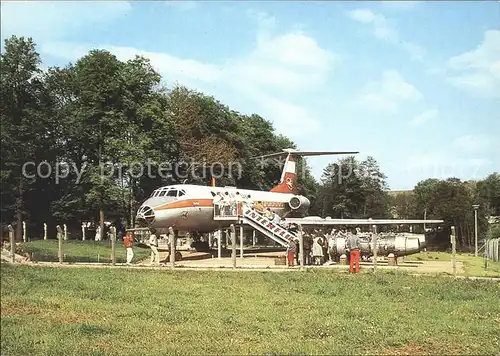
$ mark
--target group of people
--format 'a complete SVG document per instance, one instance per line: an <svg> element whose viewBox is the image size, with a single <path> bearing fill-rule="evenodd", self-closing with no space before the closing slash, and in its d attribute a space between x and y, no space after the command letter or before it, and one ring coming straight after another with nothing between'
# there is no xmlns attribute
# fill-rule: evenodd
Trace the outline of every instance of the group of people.
<svg viewBox="0 0 500 356"><path fill-rule="evenodd" d="M155 229L151 229L149 238L148 243L151 250L151 265L159 265L160 263L158 248L159 240L157 233ZM134 241L134 234L131 232L129 232L124 235L123 239L126 250L126 265L131 265L134 255L133 249ZM162 238L167 239L167 244L171 238L174 238L174 232L172 227L169 227L169 233Z"/></svg>
<svg viewBox="0 0 500 356"><path fill-rule="evenodd" d="M281 217L275 212L271 211L271 210L268 206L263 212L263 216L265 217L277 225L281 225L281 221L282 221Z"/></svg>
<svg viewBox="0 0 500 356"><path fill-rule="evenodd" d="M234 216L238 215L238 203L244 203L248 206L253 206L253 203L250 199L250 195L242 194L239 192L235 192L225 191L224 193L220 192L216 193L213 199L214 206L216 210L215 214L222 217L227 216Z"/></svg>
<svg viewBox="0 0 500 356"><path fill-rule="evenodd" d="M333 261L332 252L334 238L341 237L346 238L346 254L348 255L350 265L349 270L352 273L359 273L360 251L360 234L361 232L359 228L356 228L351 231L332 229L331 234L323 234L319 229L312 232L304 232L303 237L303 245L304 265L321 265L328 261ZM288 267L294 267L295 263L299 266L300 246L298 239L290 238L287 249Z"/></svg>

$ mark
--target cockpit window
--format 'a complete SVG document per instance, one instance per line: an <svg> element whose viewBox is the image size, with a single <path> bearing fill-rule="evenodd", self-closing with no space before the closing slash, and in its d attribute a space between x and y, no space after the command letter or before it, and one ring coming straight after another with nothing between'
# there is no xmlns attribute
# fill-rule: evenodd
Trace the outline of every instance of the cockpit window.
<svg viewBox="0 0 500 356"><path fill-rule="evenodd" d="M159 197L163 197L165 195L167 191L165 190L164 190L160 192Z"/></svg>
<svg viewBox="0 0 500 356"><path fill-rule="evenodd" d="M154 197L157 197L159 195L160 191L158 190L157 189L154 193Z"/></svg>
<svg viewBox="0 0 500 356"><path fill-rule="evenodd" d="M167 196L172 197L177 197L177 190L173 189L171 190L169 190L167 194Z"/></svg>
<svg viewBox="0 0 500 356"><path fill-rule="evenodd" d="M185 191L184 190L180 190L178 194L179 197L185 195Z"/></svg>

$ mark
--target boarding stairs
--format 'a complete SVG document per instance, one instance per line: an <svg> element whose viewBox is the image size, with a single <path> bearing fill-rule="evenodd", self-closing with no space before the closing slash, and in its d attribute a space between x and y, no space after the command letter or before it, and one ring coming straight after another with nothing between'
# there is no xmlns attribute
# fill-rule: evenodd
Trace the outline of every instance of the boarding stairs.
<svg viewBox="0 0 500 356"><path fill-rule="evenodd" d="M214 220L223 220L242 225L247 225L260 232L280 245L284 247L288 246L289 242L289 238L296 238L296 234L277 224L246 204L241 202L238 202L220 207L215 204L214 215Z"/></svg>
<svg viewBox="0 0 500 356"><path fill-rule="evenodd" d="M294 238L295 240L296 235L262 215L256 211L249 208L244 207L242 214L240 218L240 224L246 224L250 226L284 247L288 246L289 238Z"/></svg>

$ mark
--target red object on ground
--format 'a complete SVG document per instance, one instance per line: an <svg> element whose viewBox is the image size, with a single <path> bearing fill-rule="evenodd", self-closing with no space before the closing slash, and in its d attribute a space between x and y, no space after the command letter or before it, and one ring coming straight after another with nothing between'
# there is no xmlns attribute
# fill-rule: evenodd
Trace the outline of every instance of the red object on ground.
<svg viewBox="0 0 500 356"><path fill-rule="evenodd" d="M295 259L294 257L295 253L293 252L289 252L288 255L288 265L291 267L295 266L294 265L294 259Z"/></svg>
<svg viewBox="0 0 500 356"><path fill-rule="evenodd" d="M350 253L350 263L349 272L352 273L354 272L354 263L355 265L356 273L359 273L360 265L359 266L360 256L360 250L356 249L357 250L351 250Z"/></svg>

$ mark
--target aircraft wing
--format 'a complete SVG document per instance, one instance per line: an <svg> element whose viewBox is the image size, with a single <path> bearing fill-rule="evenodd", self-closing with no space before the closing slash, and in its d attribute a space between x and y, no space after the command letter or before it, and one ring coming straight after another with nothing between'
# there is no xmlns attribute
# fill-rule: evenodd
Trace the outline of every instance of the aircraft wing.
<svg viewBox="0 0 500 356"><path fill-rule="evenodd" d="M322 218L315 219L293 218L285 218L285 222L289 223L293 223L303 225L389 225L412 224L439 224L445 222L442 220L405 220L383 219L320 219Z"/></svg>

